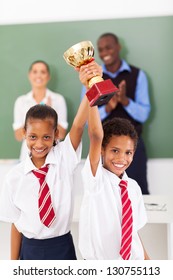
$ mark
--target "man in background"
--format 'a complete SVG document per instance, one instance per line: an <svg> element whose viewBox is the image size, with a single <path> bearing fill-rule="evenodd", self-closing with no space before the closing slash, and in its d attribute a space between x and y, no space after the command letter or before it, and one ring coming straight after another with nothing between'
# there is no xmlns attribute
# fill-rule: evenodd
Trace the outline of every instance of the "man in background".
<svg viewBox="0 0 173 280"><path fill-rule="evenodd" d="M120 54L121 46L119 42L118 38L115 34L111 33L105 33L100 36L97 41L97 46L100 59L103 61L102 67L103 69L103 80L111 79L114 84L119 88L119 92L111 98L111 100L105 105L99 107L99 110L102 122L112 118L117 117L125 118L131 121L135 127L139 137L138 145L135 153L133 162L130 166L126 171L128 176L136 180L140 186L143 194L149 194L147 179L147 157L144 143L142 137L142 131L143 123L148 119L150 111L150 104L148 88L148 83L146 75L142 70L134 66L128 64L125 60L120 58ZM84 87L82 89L82 97L86 91Z"/></svg>

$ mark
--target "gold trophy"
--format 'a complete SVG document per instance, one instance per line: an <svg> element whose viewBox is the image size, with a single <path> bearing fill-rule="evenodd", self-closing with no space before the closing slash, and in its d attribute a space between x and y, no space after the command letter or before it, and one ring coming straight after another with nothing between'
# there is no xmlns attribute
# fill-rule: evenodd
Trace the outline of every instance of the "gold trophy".
<svg viewBox="0 0 173 280"><path fill-rule="evenodd" d="M89 89L86 94L90 104L90 106L101 105L106 104L118 90L118 88L114 85L110 79L105 80L100 76L95 76L89 80L88 83ZM94 60L94 48L91 42L92 41L83 41L74 45L65 52L63 56L66 62L71 66L75 67L79 67L87 64Z"/></svg>

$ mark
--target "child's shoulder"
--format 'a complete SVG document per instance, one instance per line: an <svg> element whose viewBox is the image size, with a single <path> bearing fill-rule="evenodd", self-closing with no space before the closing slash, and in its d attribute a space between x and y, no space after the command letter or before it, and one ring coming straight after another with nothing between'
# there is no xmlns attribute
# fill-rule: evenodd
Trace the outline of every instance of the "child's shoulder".
<svg viewBox="0 0 173 280"><path fill-rule="evenodd" d="M138 193L140 194L141 193L141 189L139 185L136 180L132 179L133 178L128 177L128 185L129 189L133 189L134 190Z"/></svg>
<svg viewBox="0 0 173 280"><path fill-rule="evenodd" d="M12 167L10 169L7 173L5 177L6 178L10 180L12 180L16 178L19 178L20 175L21 177L24 173L24 161L17 163Z"/></svg>
<svg viewBox="0 0 173 280"><path fill-rule="evenodd" d="M63 157L69 155L70 148L72 145L70 140L69 133L68 133L65 138L64 140L58 141L56 145L52 147L51 151L49 152L48 157L53 154L54 156L55 157L59 159L60 161L61 157Z"/></svg>
<svg viewBox="0 0 173 280"><path fill-rule="evenodd" d="M132 179L133 178L128 177L128 183L136 186L139 186L136 180Z"/></svg>

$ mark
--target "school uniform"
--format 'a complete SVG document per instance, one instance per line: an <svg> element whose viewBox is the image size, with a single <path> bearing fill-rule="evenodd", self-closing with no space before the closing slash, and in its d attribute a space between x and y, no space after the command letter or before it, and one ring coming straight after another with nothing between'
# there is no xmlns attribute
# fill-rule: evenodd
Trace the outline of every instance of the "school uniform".
<svg viewBox="0 0 173 280"><path fill-rule="evenodd" d="M70 140L69 133L65 139L56 146L52 148L46 158L45 165L49 164L49 169L46 177L46 181L49 187L56 218L52 225L49 228L43 225L43 224L40 220L38 208L38 194L40 186L38 178L35 177L32 170L36 168L28 155L25 160L18 164L7 174L0 200L0 220L7 222L14 223L19 232L22 232L24 242L28 244L28 242L33 240L33 244L37 246L41 243L45 248L52 244L50 239L55 238L56 245L58 241L59 236L61 245L63 241L62 235L69 235L72 220L74 199L73 176L73 172L81 157L81 143L75 152ZM59 257L55 254L57 256L52 256L59 260ZM43 259L44 255L37 257ZM35 258L37 254L37 250L35 250ZM67 254L66 258L72 255ZM67 236L64 237L67 241ZM50 254L50 259L53 259Z"/></svg>
<svg viewBox="0 0 173 280"><path fill-rule="evenodd" d="M19 96L16 100L14 106L14 116L13 129L16 130L24 126L25 118L27 111L33 106L37 104L37 103L33 96L33 92L31 91L27 93L27 94ZM52 90L46 89L46 91L45 98L41 101L46 105L47 101L49 97L51 101L51 107L57 112L58 116L58 124L64 128L65 129L69 128L68 127L67 116L67 109L66 102L64 98L61 94L50 91ZM28 155L28 150L25 139L23 140L20 153L20 160L21 160L25 159L26 155L27 153Z"/></svg>
<svg viewBox="0 0 173 280"><path fill-rule="evenodd" d="M90 260L120 260L122 259L119 253L121 242L121 224L122 214L121 191L119 185L121 179L113 173L103 167L100 159L99 165L95 176L92 175L89 158L88 156L82 171L82 175L84 188L84 195L81 208L79 223L79 248L83 258ZM131 201L133 214L133 225L132 240L131 255L130 259L135 260L144 260L144 254L142 245L138 235L138 230L144 226L147 220L143 199L140 187L134 180L129 178L125 172L122 179L128 181L128 193Z"/></svg>

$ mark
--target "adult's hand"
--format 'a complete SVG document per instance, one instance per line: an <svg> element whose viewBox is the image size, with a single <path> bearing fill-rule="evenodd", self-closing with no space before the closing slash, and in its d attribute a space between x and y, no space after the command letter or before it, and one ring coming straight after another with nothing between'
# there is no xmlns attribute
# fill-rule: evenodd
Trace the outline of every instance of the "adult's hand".
<svg viewBox="0 0 173 280"><path fill-rule="evenodd" d="M118 85L119 91L117 93L117 101L123 105L123 106L127 106L129 104L129 100L127 96L126 95L126 81L124 80L122 80L119 85L119 87Z"/></svg>

